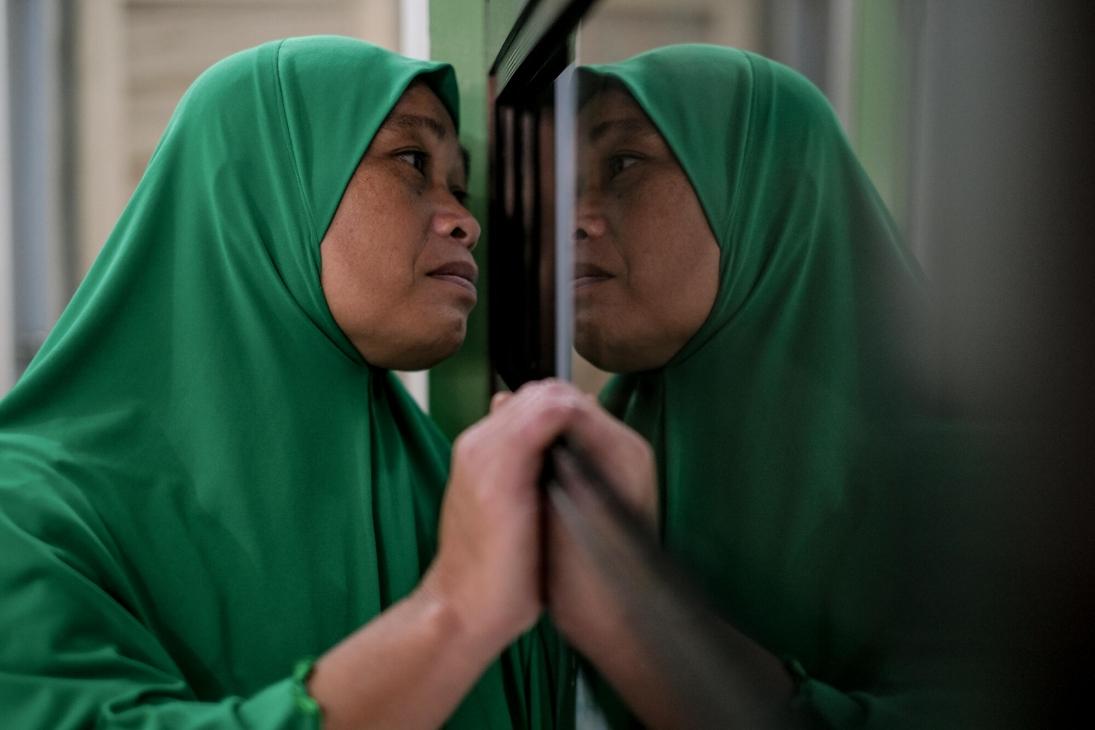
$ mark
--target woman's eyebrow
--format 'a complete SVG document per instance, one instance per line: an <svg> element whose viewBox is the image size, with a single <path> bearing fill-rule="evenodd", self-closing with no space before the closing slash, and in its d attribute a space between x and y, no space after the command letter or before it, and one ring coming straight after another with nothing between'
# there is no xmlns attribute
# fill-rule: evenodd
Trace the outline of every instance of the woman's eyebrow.
<svg viewBox="0 0 1095 730"><path fill-rule="evenodd" d="M611 132L623 134L635 134L648 135L658 133L647 120L637 117L625 117L627 118L605 120L593 126L588 135L590 142L596 142Z"/></svg>
<svg viewBox="0 0 1095 730"><path fill-rule="evenodd" d="M444 140L447 136L448 131L444 125L436 119L430 116L400 113L392 116L385 120L382 126L397 129L418 129L425 128L430 130L440 140Z"/></svg>

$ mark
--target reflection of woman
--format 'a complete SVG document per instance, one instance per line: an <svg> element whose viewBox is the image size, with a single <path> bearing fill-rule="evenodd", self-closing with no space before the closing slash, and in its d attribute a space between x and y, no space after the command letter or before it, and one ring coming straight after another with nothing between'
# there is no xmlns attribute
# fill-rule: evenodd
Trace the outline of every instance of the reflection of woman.
<svg viewBox="0 0 1095 730"><path fill-rule="evenodd" d="M451 715L451 727L542 727L555 717L545 644L534 636L496 657L540 612L535 484L540 449L559 433L569 412L551 386L527 389L467 436L457 456L436 541L449 446L385 368L427 367L458 348L475 295L471 250L480 229L460 203L465 171L452 120L457 101L451 68L412 61L349 39L321 38L276 42L234 56L208 70L181 102L132 199L92 270L23 379L0 406L0 718L10 728L293 728L324 727L430 727Z"/></svg>
<svg viewBox="0 0 1095 730"><path fill-rule="evenodd" d="M793 696L793 706L823 727L893 727L903 720L907 688L891 673L896 554L885 512L907 478L896 456L918 412L903 337L912 336L921 302L919 269L897 241L890 218L849 147L824 97L797 73L761 57L728 48L695 45L660 48L621 63L586 68L587 82L600 87L582 107L576 296L578 350L595 364L621 374L603 394L610 408L651 441L658 459L662 539L667 549L687 567L720 613L763 650L740 663L744 677L770 673L755 697ZM613 664L613 648L601 646L582 616L560 617L560 625L634 706L641 708L643 679Z"/></svg>

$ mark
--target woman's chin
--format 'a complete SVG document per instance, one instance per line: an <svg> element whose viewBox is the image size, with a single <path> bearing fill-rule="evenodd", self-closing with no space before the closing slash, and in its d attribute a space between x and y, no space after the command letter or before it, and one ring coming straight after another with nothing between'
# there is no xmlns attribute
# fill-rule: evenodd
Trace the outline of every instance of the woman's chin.
<svg viewBox="0 0 1095 730"><path fill-rule="evenodd" d="M466 335L466 318L454 317L451 321L429 333L423 332L412 340L407 340L385 348L372 348L372 352L360 352L371 366L392 370L413 371L427 369L437 365L457 352L464 342Z"/></svg>
<svg viewBox="0 0 1095 730"><path fill-rule="evenodd" d="M621 366L626 359L623 353L593 333L579 329L575 334L574 348L577 353L595 367L603 371L614 373L620 373L628 371Z"/></svg>
<svg viewBox="0 0 1095 730"><path fill-rule="evenodd" d="M652 370L664 366L672 357L674 353L667 350L660 341L649 344L635 340L630 341L614 336L602 329L580 326L576 328L574 346L577 353L598 369L611 373L620 374Z"/></svg>

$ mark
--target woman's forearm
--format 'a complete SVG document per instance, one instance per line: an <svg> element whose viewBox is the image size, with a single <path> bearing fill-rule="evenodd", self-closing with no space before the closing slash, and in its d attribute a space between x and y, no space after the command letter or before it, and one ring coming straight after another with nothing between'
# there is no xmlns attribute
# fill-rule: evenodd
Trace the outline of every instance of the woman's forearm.
<svg viewBox="0 0 1095 730"><path fill-rule="evenodd" d="M323 710L325 730L365 730L371 728L437 728L444 722L502 647L500 642L474 626L469 626L450 605L426 588L421 588L393 606L327 652L317 662L308 684L309 692Z"/></svg>

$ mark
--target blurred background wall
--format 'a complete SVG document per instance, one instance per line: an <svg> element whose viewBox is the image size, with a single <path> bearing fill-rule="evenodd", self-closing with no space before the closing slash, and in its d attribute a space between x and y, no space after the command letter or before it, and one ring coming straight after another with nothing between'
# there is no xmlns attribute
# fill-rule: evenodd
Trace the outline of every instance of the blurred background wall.
<svg viewBox="0 0 1095 730"><path fill-rule="evenodd" d="M177 102L190 83L210 64L238 50L290 35L338 34L355 36L408 55L428 55L427 1L419 0L0 0L0 341L0 395L7 390L32 357L90 265L136 185Z"/></svg>

